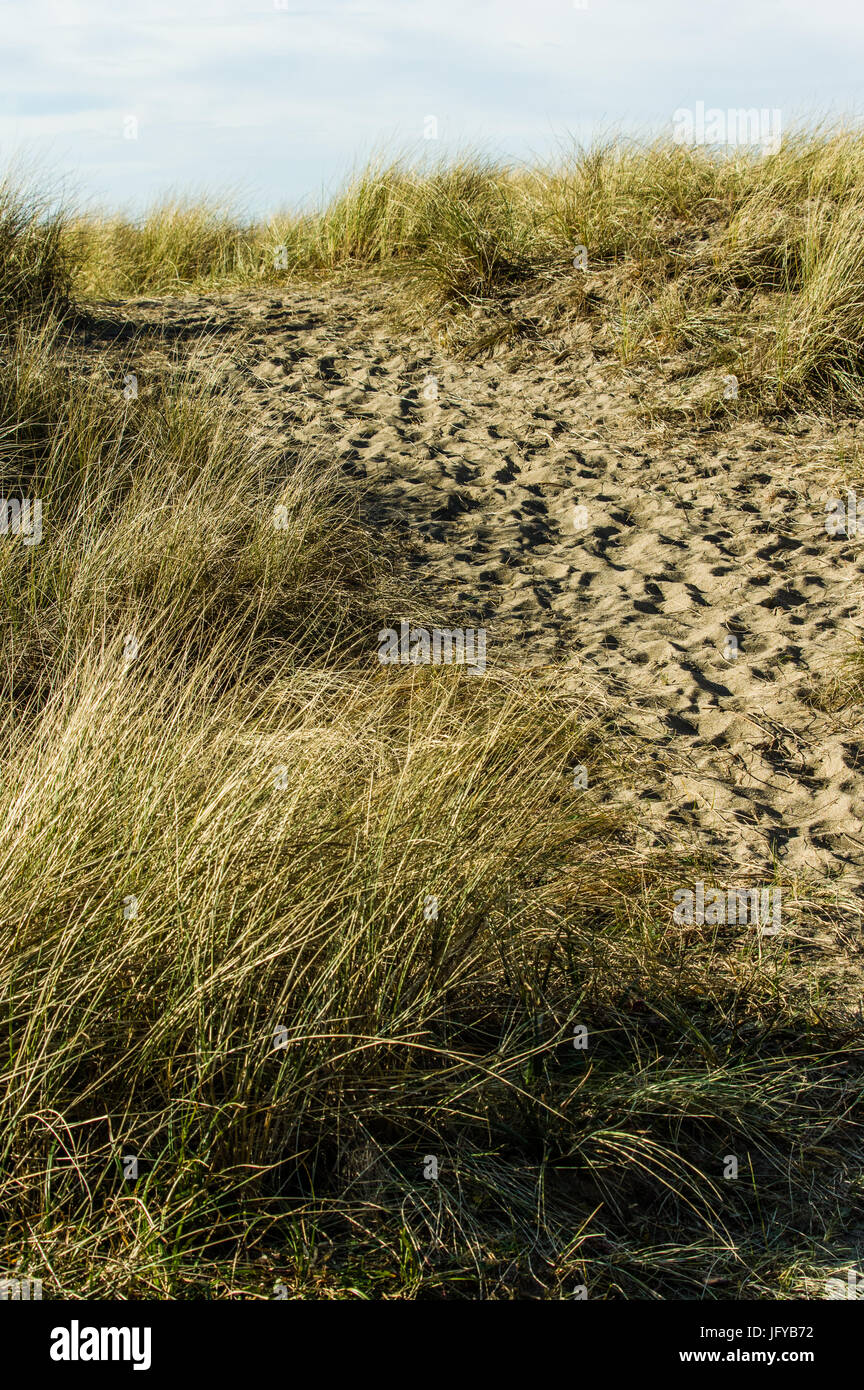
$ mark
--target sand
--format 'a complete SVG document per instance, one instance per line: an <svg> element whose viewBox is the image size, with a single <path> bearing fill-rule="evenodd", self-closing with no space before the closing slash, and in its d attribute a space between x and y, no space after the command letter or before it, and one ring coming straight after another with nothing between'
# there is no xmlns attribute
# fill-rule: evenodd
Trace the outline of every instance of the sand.
<svg viewBox="0 0 864 1390"><path fill-rule="evenodd" d="M336 458L363 490L365 513L384 529L403 532L413 544L412 565L451 624L485 626L489 660L538 670L603 702L616 738L648 755L623 795L635 808L642 843L724 858L742 882L771 876L836 888L837 904L860 905L864 856L864 710L830 696L833 678L863 631L864 538L830 537L825 528L826 500L843 494L836 433L821 421L768 424L733 412L719 425L648 423L643 399L666 385L660 369L625 370L582 338L506 346L504 353L466 362L447 353L431 331L397 329L379 284L344 282L283 292L132 302L121 311L127 321L191 343L212 332L214 351L230 352L234 387L254 405L258 428L322 459Z"/></svg>

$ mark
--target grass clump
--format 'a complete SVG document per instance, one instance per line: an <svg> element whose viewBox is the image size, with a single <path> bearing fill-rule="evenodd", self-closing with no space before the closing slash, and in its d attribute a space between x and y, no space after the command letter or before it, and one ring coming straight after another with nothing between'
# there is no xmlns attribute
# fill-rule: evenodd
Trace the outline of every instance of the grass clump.
<svg viewBox="0 0 864 1390"><path fill-rule="evenodd" d="M480 685L439 673L309 669L283 674L257 690L223 681L223 650L191 668L181 685L114 652L88 653L25 727L7 720L0 861L7 928L0 965L9 1053L4 1091L2 1200L9 1263L48 1261L60 1292L160 1297L215 1293L239 1261L246 1295L268 1297L279 1279L299 1293L322 1278L326 1296L344 1297L359 1281L374 1294L563 1297L584 1283L595 1297L775 1296L804 1249L817 1265L854 1204L861 1052L794 997L782 959L760 961L751 937L708 933L686 942L671 929L663 874L621 854L621 828L608 813L573 806L565 770L593 741L580 712L504 676ZM727 1155L737 1155L745 1180L723 1183ZM138 1157L138 1178L124 1181L122 1158ZM796 1195L806 1185L812 1203L804 1223ZM588 1048L574 1047L575 1028L587 1029Z"/></svg>
<svg viewBox="0 0 864 1390"><path fill-rule="evenodd" d="M0 332L5 336L24 316L38 320L45 314L61 308L67 301L73 270L67 253L66 240L67 219L61 210L53 210L49 204L7 178L0 183Z"/></svg>

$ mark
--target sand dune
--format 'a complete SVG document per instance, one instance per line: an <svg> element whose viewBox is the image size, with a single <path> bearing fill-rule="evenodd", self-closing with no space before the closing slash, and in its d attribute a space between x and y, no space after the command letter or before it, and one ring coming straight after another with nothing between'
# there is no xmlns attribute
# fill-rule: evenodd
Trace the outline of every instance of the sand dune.
<svg viewBox="0 0 864 1390"><path fill-rule="evenodd" d="M286 293L132 303L126 310L140 327L161 325L169 336L213 333L213 351L232 352L234 383L253 404L261 429L327 458L338 457L349 475L363 483L367 508L384 526L404 531L413 541L412 562L451 624L485 625L490 660L551 670L572 688L600 692L623 743L634 739L651 754L648 772L631 789L645 845L687 846L757 875L779 871L836 883L842 895L860 894L864 811L861 776L864 724L860 707L832 710L823 690L860 630L864 543L825 531L826 500L841 495L835 440L819 423L794 431L744 418L719 427L648 427L637 408L645 376L622 371L578 342L556 355L543 343L479 361L454 360L423 333L401 333L392 326L380 284L331 285Z"/></svg>

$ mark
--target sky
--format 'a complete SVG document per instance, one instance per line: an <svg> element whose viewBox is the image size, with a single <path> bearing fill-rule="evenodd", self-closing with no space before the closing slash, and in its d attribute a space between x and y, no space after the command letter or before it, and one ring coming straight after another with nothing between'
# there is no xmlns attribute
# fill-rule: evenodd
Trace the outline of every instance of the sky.
<svg viewBox="0 0 864 1390"><path fill-rule="evenodd" d="M0 148L4 165L35 174L42 187L61 188L78 207L139 211L165 195L212 195L252 215L314 205L338 189L353 168L380 154L439 159L471 148L510 161L552 158L572 142L615 130L631 134L672 133L674 112L698 107L778 109L784 129L815 117L858 118L864 111L864 7L859 0L728 0L712 5L686 0L306 0L0 0Z"/></svg>

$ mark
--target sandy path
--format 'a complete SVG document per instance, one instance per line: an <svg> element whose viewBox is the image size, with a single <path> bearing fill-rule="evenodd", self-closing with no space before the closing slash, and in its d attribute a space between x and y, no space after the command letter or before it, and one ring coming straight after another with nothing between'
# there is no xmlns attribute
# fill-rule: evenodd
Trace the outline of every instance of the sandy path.
<svg viewBox="0 0 864 1390"><path fill-rule="evenodd" d="M825 500L837 490L832 437L818 424L796 435L747 421L719 431L650 430L633 414L635 379L573 344L563 353L541 343L523 356L466 363L445 357L429 338L398 334L387 318L380 289L368 285L178 301L141 301L124 309L134 320L188 335L216 328L222 350L231 342L237 385L254 403L260 427L333 458L368 485L371 511L387 525L405 528L416 541L416 560L450 623L486 626L489 659L528 665L555 663L569 685L603 689L623 740L638 740L655 758L634 792L645 844L685 844L701 855L720 853L743 871L765 875L776 861L784 875L837 886L840 902L858 897L864 877L864 722L860 705L834 711L816 707L812 694L862 631L863 539L830 538L824 528Z"/></svg>

